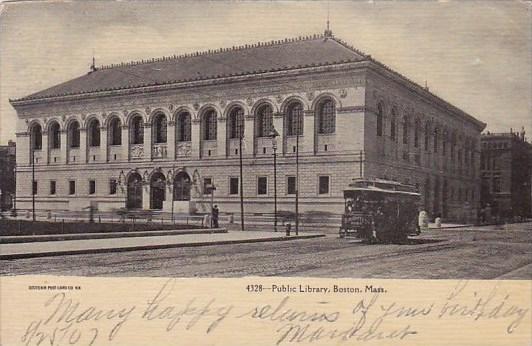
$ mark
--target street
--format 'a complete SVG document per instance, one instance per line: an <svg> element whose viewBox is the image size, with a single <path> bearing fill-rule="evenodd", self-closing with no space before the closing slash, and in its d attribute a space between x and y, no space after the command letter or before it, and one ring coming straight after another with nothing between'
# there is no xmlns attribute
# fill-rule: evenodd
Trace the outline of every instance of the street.
<svg viewBox="0 0 532 346"><path fill-rule="evenodd" d="M396 245L390 244L368 245L330 235L324 238L264 243L224 245L80 255L75 255L9 260L2 261L0 275L42 274L120 277L132 276L217 277L270 276L307 276L331 278L342 277L365 278L430 279L532 279L532 223L501 226L489 226L453 229L430 230L415 239L417 243L409 245Z"/></svg>

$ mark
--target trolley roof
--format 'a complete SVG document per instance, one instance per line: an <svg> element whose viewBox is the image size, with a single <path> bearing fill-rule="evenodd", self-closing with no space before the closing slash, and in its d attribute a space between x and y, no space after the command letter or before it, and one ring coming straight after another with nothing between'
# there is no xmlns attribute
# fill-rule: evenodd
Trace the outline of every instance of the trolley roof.
<svg viewBox="0 0 532 346"><path fill-rule="evenodd" d="M421 196L418 192L416 187L412 185L404 184L395 181L380 179L373 179L355 178L352 183L350 183L348 188L344 190L344 195L347 193L357 191L367 191L384 193L393 194L398 194L416 196Z"/></svg>

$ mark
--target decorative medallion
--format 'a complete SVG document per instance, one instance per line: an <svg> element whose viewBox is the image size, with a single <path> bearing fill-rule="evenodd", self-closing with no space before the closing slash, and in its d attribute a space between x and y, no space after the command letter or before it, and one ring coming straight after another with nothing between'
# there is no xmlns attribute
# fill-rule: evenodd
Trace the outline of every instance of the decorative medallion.
<svg viewBox="0 0 532 346"><path fill-rule="evenodd" d="M221 100L219 103L221 107L221 108L225 108L225 107L227 103L225 100Z"/></svg>
<svg viewBox="0 0 532 346"><path fill-rule="evenodd" d="M48 119L46 118L42 119L44 120L44 124L46 125L48 121Z"/></svg>
<svg viewBox="0 0 532 346"><path fill-rule="evenodd" d="M250 97L249 96L246 100L246 102L248 106L252 106L253 104L253 99Z"/></svg>
<svg viewBox="0 0 532 346"><path fill-rule="evenodd" d="M85 121L86 117L86 114L81 114L81 117L82 121Z"/></svg>
<svg viewBox="0 0 532 346"><path fill-rule="evenodd" d="M345 98L347 95L347 90L345 89L341 89L339 92L341 98Z"/></svg>
<svg viewBox="0 0 532 346"><path fill-rule="evenodd" d="M198 111L200 107L199 102L198 104L197 102L193 104L193 106L194 110Z"/></svg>
<svg viewBox="0 0 532 346"><path fill-rule="evenodd" d="M174 105L172 104L169 105L169 110L172 112L174 109Z"/></svg>
<svg viewBox="0 0 532 346"><path fill-rule="evenodd" d="M61 118L63 122L66 120L66 115L62 115Z"/></svg>
<svg viewBox="0 0 532 346"><path fill-rule="evenodd" d="M150 107L146 107L145 110L146 114L150 114L151 112L151 108Z"/></svg>
<svg viewBox="0 0 532 346"><path fill-rule="evenodd" d="M283 96L281 95L277 95L276 98L277 103L280 104L283 102Z"/></svg>
<svg viewBox="0 0 532 346"><path fill-rule="evenodd" d="M310 91L306 93L307 98L310 102L311 101L314 99L314 92L312 91Z"/></svg>
<svg viewBox="0 0 532 346"><path fill-rule="evenodd" d="M125 108L123 111L124 116L127 116L128 114L128 112Z"/></svg>

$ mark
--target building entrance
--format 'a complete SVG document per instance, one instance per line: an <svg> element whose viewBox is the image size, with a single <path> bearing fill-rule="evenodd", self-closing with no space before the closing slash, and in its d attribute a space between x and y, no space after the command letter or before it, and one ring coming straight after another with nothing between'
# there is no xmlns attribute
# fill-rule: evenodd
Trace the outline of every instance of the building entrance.
<svg viewBox="0 0 532 346"><path fill-rule="evenodd" d="M174 188L173 195L175 201L190 201L191 180L189 176L186 172L179 172L174 179Z"/></svg>
<svg viewBox="0 0 532 346"><path fill-rule="evenodd" d="M165 199L165 192L166 180L163 174L159 172L157 172L152 175L150 182L150 192L151 197L150 202L150 209L163 209L163 202Z"/></svg>
<svg viewBox="0 0 532 346"><path fill-rule="evenodd" d="M129 209L138 209L142 208L142 177L137 173L133 173L128 177L127 188L127 198L126 207Z"/></svg>

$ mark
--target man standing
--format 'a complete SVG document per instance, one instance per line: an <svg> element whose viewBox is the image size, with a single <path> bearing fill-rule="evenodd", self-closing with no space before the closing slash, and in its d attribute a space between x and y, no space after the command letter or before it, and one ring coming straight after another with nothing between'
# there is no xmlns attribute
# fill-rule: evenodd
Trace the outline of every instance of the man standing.
<svg viewBox="0 0 532 346"><path fill-rule="evenodd" d="M218 218L219 216L219 210L217 205L216 204L213 208L212 213L212 223L214 228L219 228Z"/></svg>

